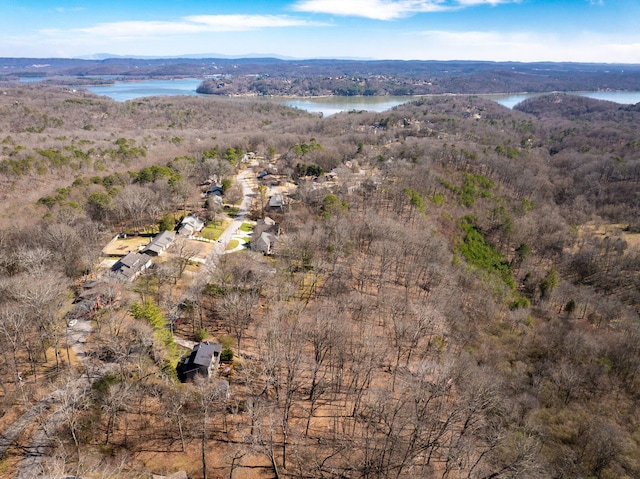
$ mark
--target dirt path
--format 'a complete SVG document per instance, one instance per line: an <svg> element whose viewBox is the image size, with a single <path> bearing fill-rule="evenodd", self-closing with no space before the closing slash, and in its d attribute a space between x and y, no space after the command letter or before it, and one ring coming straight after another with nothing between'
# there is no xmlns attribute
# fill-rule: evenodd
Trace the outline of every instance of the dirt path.
<svg viewBox="0 0 640 479"><path fill-rule="evenodd" d="M51 405L55 403L60 390L59 388L36 403L28 410L0 434L0 460L6 452L27 427L29 426L48 409ZM76 356L81 360L85 359L85 345L87 337L92 332L92 327L89 321L80 320L72 329L67 329L67 338L68 344L73 350ZM86 376L82 380L87 381Z"/></svg>

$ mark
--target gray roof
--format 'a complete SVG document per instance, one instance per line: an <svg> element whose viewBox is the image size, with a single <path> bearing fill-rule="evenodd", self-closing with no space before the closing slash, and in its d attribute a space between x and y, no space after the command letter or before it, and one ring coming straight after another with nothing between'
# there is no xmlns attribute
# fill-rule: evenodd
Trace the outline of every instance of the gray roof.
<svg viewBox="0 0 640 479"><path fill-rule="evenodd" d="M160 254L172 243L175 238L175 232L166 230L162 232L155 236L151 242L144 248L143 252L149 251L156 254Z"/></svg>
<svg viewBox="0 0 640 479"><path fill-rule="evenodd" d="M266 232L262 232L259 237L254 237L251 242L250 246L253 251L261 252L269 254L271 251L271 244L275 241L275 237L271 234Z"/></svg>
<svg viewBox="0 0 640 479"><path fill-rule="evenodd" d="M193 227L197 230L201 229L204 225L204 222L195 216L191 215L188 215L182 220L181 225L189 225Z"/></svg>
<svg viewBox="0 0 640 479"><path fill-rule="evenodd" d="M193 351L195 354L193 358L193 363L197 365L202 366L209 367L214 359L214 356L219 356L222 350L222 346L218 343L202 342L194 345Z"/></svg>
<svg viewBox="0 0 640 479"><path fill-rule="evenodd" d="M271 196L269 199L269 207L276 208L280 208L284 206L285 202L283 195L278 194Z"/></svg>
<svg viewBox="0 0 640 479"><path fill-rule="evenodd" d="M126 278L130 280L147 267L151 259L148 255L130 252L113 265L112 270L122 275Z"/></svg>
<svg viewBox="0 0 640 479"><path fill-rule="evenodd" d="M252 237L257 240L264 232L271 233L277 236L279 233L279 228L275 221L268 217L266 217L257 222L253 230Z"/></svg>

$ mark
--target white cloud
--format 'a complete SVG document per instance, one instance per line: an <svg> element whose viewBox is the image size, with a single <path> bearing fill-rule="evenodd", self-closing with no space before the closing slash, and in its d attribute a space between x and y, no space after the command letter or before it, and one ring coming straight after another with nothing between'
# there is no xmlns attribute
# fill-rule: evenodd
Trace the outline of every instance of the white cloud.
<svg viewBox="0 0 640 479"><path fill-rule="evenodd" d="M163 22L159 21L128 21L104 23L84 28L75 29L72 31L92 35L103 36L113 38L133 38L182 34L194 34L212 32L246 31L264 28L274 28L308 26L316 26L321 24L288 16L264 15L201 15L185 17L178 21ZM63 33L55 30L47 30L42 32L54 36Z"/></svg>
<svg viewBox="0 0 640 479"><path fill-rule="evenodd" d="M105 23L85 28L76 29L73 31L94 35L114 37L126 37L130 38L137 37L143 37L155 35L167 35L193 33L199 33L204 31L206 27L194 23L184 22L135 21L124 21L120 22Z"/></svg>
<svg viewBox="0 0 640 479"><path fill-rule="evenodd" d="M505 33L490 31L465 31L461 32L455 31L448 31L430 30L421 32L420 35L435 40L455 46L469 46L476 45L486 47L507 46L515 48L520 48L526 45L530 45L537 42L533 35L525 33Z"/></svg>
<svg viewBox="0 0 640 479"><path fill-rule="evenodd" d="M567 36L529 32L468 31L464 32L430 30L421 32L412 49L417 58L451 60L455 59L466 60L521 61L526 62L549 61L561 62L570 61L575 62L636 63L640 62L640 37L617 39L591 32L584 32Z"/></svg>
<svg viewBox="0 0 640 479"><path fill-rule="evenodd" d="M506 3L519 3L520 0L301 0L291 6L294 10L298 11L329 14L341 16L355 16L378 20L394 20L420 13L429 13L447 11L482 5L489 5L493 6Z"/></svg>
<svg viewBox="0 0 640 479"><path fill-rule="evenodd" d="M205 25L211 31L236 31L249 30L263 28L288 27L311 26L318 26L322 24L308 21L303 19L282 15L198 15L194 16L185 17L185 20L199 24Z"/></svg>
<svg viewBox="0 0 640 479"><path fill-rule="evenodd" d="M433 12L449 10L452 6L447 6L443 0L422 1L412 0L308 0L303 0L294 4L292 8L297 11L329 14L343 16L356 16L379 20L393 20L405 17L420 12Z"/></svg>
<svg viewBox="0 0 640 479"><path fill-rule="evenodd" d="M57 7L56 6L55 11L59 13L70 13L84 11L87 9L83 7L74 7L70 8L64 7Z"/></svg>
<svg viewBox="0 0 640 479"><path fill-rule="evenodd" d="M520 3L520 0L457 0L456 3L463 7L467 7L483 5L488 5L493 6L503 4Z"/></svg>

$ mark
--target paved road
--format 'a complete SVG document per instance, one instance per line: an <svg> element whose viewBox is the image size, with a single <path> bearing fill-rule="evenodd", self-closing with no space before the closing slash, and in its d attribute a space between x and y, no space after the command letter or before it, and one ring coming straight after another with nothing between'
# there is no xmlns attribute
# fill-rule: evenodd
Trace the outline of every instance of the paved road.
<svg viewBox="0 0 640 479"><path fill-rule="evenodd" d="M86 356L85 349L87 338L92 331L93 327L90 320L86 319L79 319L75 325L66 329L66 337L67 343L71 348L75 354L80 360L84 360Z"/></svg>
<svg viewBox="0 0 640 479"><path fill-rule="evenodd" d="M75 392L79 394L86 394L87 389L91 387L94 381L116 368L116 364L105 364L90 374L86 373L75 379L71 379L62 387L51 393L34 405L0 435L0 459L24 430L39 418L41 419L28 444L23 448L24 452L22 459L18 462L15 479L31 479L39 476L43 472L42 461L50 455L52 439L66 418L64 407L65 400Z"/></svg>
<svg viewBox="0 0 640 479"><path fill-rule="evenodd" d="M40 419L38 426L31 436L29 442L24 448L23 456L18 465L15 477L19 479L31 479L42 474L42 460L48 456L51 446L51 439L66 417L62 409L64 400L62 395L67 394L72 389L85 388L106 373L114 368L116 364L107 364L93 371L90 375L88 370L77 379L69 379L66 388L62 387L54 391L36 403L19 418L2 432L0 436L0 459L17 439L31 424ZM87 366L85 348L87 340L93 329L91 321L86 319L79 319L73 326L65 328L65 336L67 344L73 351L77 358Z"/></svg>
<svg viewBox="0 0 640 479"><path fill-rule="evenodd" d="M0 460L2 458L8 449L23 431L46 409L53 403L54 399L53 395L48 395L48 396L39 401L8 427L0 435Z"/></svg>
<svg viewBox="0 0 640 479"><path fill-rule="evenodd" d="M221 256L223 255L229 243L237 233L240 227L245 220L250 211L254 195L250 183L255 177L254 171L249 168L240 173L237 178L242 188L243 194L243 199L237 215L232 222L224 231L221 235L203 264L189 289L185 294L177 303L180 303L186 300L193 300L199 297L200 293L209 281Z"/></svg>
<svg viewBox="0 0 640 479"><path fill-rule="evenodd" d="M49 408L56 403L60 391L59 389L45 397L36 403L19 418L4 430L0 437L0 459L23 431L35 420L43 414ZM71 328L67 328L66 332L68 344L80 360L85 359L85 348L86 340L92 329L90 321L80 320ZM27 447L27 457L30 455L35 456L39 455L37 450L41 448L41 441L33 441L31 445ZM87 377L83 376L77 381L87 381ZM29 449L36 452L34 453L29 453Z"/></svg>

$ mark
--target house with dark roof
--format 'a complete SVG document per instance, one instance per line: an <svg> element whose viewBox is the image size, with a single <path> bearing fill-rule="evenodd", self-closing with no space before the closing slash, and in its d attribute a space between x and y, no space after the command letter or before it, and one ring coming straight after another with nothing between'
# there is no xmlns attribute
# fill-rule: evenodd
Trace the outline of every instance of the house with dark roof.
<svg viewBox="0 0 640 479"><path fill-rule="evenodd" d="M120 293L120 284L106 279L98 279L96 280L88 280L83 283L80 290L76 294L76 303L82 300L99 301L103 301L100 298L104 299L106 303L114 303L119 299Z"/></svg>
<svg viewBox="0 0 640 479"><path fill-rule="evenodd" d="M281 184L281 182L279 178L274 175L270 174L267 174L260 178L263 184L264 184L268 186L277 186Z"/></svg>
<svg viewBox="0 0 640 479"><path fill-rule="evenodd" d="M178 376L181 381L186 382L194 379L195 375L200 375L206 377L214 376L219 364L222 348L222 344L205 341L195 344L190 355L180 362L177 367Z"/></svg>
<svg viewBox="0 0 640 479"><path fill-rule="evenodd" d="M90 319L99 308L101 304L93 302L89 300L80 300L74 304L71 310L66 313L65 318L65 322L68 323L72 320Z"/></svg>
<svg viewBox="0 0 640 479"><path fill-rule="evenodd" d="M145 247L142 252L151 256L158 256L162 254L173 242L175 238L175 232L171 231L165 230L154 237L152 241L147 245Z"/></svg>
<svg viewBox="0 0 640 479"><path fill-rule="evenodd" d="M142 254L134 252L130 252L125 256L115 263L111 269L115 277L121 281L126 281L133 282L145 270L151 266L151 257L146 254Z"/></svg>
<svg viewBox="0 0 640 479"><path fill-rule="evenodd" d="M224 190L223 185L219 184L215 184L209 188L205 195L206 196L213 196L211 195L221 196L224 194Z"/></svg>

